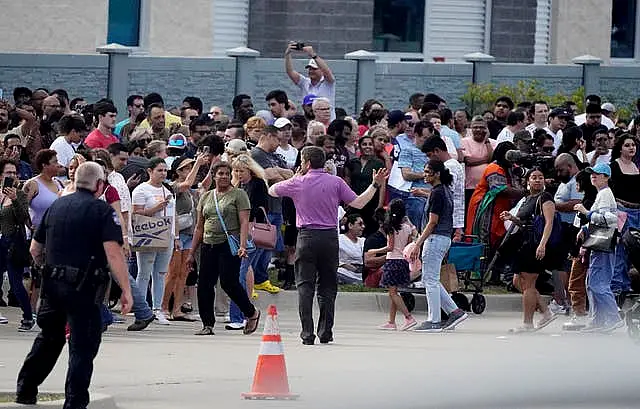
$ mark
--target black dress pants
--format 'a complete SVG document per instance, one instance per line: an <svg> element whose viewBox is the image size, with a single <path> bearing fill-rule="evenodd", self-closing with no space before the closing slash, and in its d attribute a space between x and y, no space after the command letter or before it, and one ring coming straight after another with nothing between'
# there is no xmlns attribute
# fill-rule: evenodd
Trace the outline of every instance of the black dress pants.
<svg viewBox="0 0 640 409"><path fill-rule="evenodd" d="M40 386L52 370L65 344L65 327L68 322L70 327L69 352L69 363L65 386L65 400L64 409L85 409L89 403L89 390L93 369L93 361L98 352L101 341L102 325L100 307L95 301L95 294L83 294L64 282L47 279L43 282L41 304L38 311L37 322L41 330L35 339L31 350L27 356L18 376L17 385L17 396L26 400L36 397Z"/></svg>
<svg viewBox="0 0 640 409"><path fill-rule="evenodd" d="M335 302L337 291L337 274L339 250L337 229L313 229L301 228L298 234L295 262L295 269L296 283L299 299L299 314L302 326L301 337L303 341L314 341L313 303L316 290L320 312L317 331L318 336L322 342L329 342L333 337L332 329L334 324Z"/></svg>

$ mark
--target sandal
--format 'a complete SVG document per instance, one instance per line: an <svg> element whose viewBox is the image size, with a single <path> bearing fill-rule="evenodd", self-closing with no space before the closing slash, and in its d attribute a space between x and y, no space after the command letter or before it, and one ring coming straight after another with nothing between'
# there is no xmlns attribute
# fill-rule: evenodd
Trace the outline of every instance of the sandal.
<svg viewBox="0 0 640 409"><path fill-rule="evenodd" d="M257 310L257 316L253 318L249 318L243 330L243 334L248 335L252 334L256 331L258 327L261 314L260 310Z"/></svg>
<svg viewBox="0 0 640 409"><path fill-rule="evenodd" d="M214 327L208 326L204 326L201 330L195 333L195 335L200 336L210 335L214 335L213 328Z"/></svg>

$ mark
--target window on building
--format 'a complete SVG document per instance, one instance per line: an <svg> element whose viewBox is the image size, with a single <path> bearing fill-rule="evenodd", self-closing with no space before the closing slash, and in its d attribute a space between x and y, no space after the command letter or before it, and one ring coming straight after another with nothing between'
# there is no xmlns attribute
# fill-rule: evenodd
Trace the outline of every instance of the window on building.
<svg viewBox="0 0 640 409"><path fill-rule="evenodd" d="M611 58L635 58L636 36L636 30L637 2L628 0L613 0L612 15L611 44Z"/></svg>
<svg viewBox="0 0 640 409"><path fill-rule="evenodd" d="M140 38L140 28L141 0L109 0L108 21L107 43L117 43L126 46L131 46L135 47L139 46Z"/></svg>
<svg viewBox="0 0 640 409"><path fill-rule="evenodd" d="M384 52L415 53L423 53L423 48L425 5L425 0L374 0L374 22L373 26L374 50Z"/></svg>

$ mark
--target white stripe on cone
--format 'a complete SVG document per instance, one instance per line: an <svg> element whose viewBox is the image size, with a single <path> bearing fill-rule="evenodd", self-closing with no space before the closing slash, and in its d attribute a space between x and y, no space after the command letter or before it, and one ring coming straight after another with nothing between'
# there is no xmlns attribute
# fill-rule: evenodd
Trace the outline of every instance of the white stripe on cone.
<svg viewBox="0 0 640 409"><path fill-rule="evenodd" d="M260 348L259 355L284 355L284 352L283 347L281 342L262 342Z"/></svg>

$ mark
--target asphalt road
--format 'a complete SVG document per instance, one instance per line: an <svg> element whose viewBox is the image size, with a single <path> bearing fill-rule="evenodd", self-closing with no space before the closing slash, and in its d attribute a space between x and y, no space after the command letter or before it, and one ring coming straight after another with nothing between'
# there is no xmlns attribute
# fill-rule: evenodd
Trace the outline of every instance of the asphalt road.
<svg viewBox="0 0 640 409"><path fill-rule="evenodd" d="M561 332L562 318L538 333L523 335L511 335L506 331L520 322L518 313L488 313L471 317L453 333L434 334L381 332L374 328L386 318L379 313L338 311L334 343L330 345L303 346L299 341L296 311L280 311L280 324L284 341L291 390L301 395L298 401L242 401L239 394L250 390L261 335L246 336L225 331L219 323L214 337L196 337L191 335L198 325L181 323L165 327L154 325L141 333L127 333L123 324L113 326L105 335L95 366L92 390L114 396L121 409L226 408L364 408L368 409L451 408L640 408L640 346L632 342L623 329L611 335L591 335ZM36 333L21 334L16 331L17 310L4 308L2 312L14 322L0 327L0 389L13 389L17 371ZM63 390L67 358L65 349L64 355L41 390Z"/></svg>

